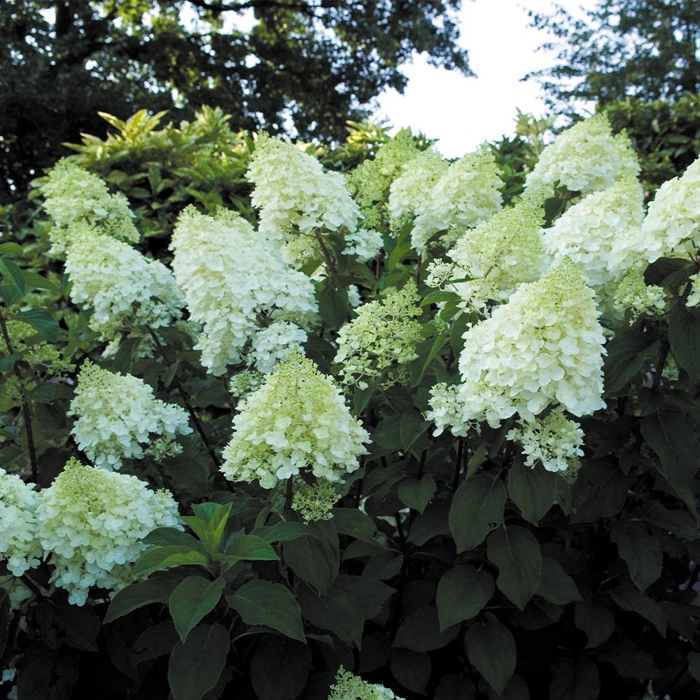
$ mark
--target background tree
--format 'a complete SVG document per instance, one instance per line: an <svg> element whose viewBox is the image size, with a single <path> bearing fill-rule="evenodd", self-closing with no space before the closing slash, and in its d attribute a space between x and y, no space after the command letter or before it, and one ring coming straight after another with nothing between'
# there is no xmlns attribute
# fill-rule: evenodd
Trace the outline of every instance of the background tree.
<svg viewBox="0 0 700 700"><path fill-rule="evenodd" d="M368 114L367 107L385 86L401 91L408 80L400 69L415 52L427 53L434 64L470 74L466 51L458 46L459 33L455 17L462 0L359 0L250 0L242 2L211 0L112 0L73 2L66 0L18 0L0 7L0 204L14 198L46 166L63 154L61 142L79 140L81 132L104 133L104 123L96 113L102 110L124 119L138 109L169 110L171 119L191 118L202 105L218 106L231 115L236 127L264 130L323 141L344 140L346 119L360 120Z"/></svg>
<svg viewBox="0 0 700 700"><path fill-rule="evenodd" d="M600 0L595 8L585 12L581 18L576 18L562 6L558 6L552 15L531 12L532 26L545 30L553 36L553 40L541 48L558 51L556 62L553 66L526 76L538 80L545 92L549 106L569 114L586 101L594 101L600 106L630 97L649 101L666 100L673 102L687 92L696 93L700 84L700 62L698 55L700 36L700 0Z"/></svg>

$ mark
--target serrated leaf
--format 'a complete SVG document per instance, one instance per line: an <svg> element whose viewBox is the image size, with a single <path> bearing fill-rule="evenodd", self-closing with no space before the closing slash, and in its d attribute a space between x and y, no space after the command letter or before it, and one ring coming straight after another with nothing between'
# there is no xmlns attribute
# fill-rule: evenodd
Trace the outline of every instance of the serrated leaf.
<svg viewBox="0 0 700 700"><path fill-rule="evenodd" d="M556 475L547 471L540 465L531 468L524 466L522 460L518 459L509 470L508 479L508 492L511 499L520 509L524 519L536 526L554 504L556 499Z"/></svg>
<svg viewBox="0 0 700 700"><path fill-rule="evenodd" d="M641 592L658 579L662 574L663 555L660 545L656 537L651 536L640 523L617 523L611 533L611 541L617 544L619 555L626 562L633 582Z"/></svg>
<svg viewBox="0 0 700 700"><path fill-rule="evenodd" d="M359 540L373 541L377 528L373 520L365 513L357 509L349 508L334 508L332 512L335 525L339 534L347 535Z"/></svg>
<svg viewBox="0 0 700 700"><path fill-rule="evenodd" d="M170 658L168 672L168 680L174 700L199 700L215 686L224 668L230 645L228 633L221 624L201 625L193 629L185 643L178 641L173 649Z"/></svg>
<svg viewBox="0 0 700 700"><path fill-rule="evenodd" d="M169 600L169 609L176 629L183 644L191 631L216 605L220 599L225 583L224 578L219 578L213 581L200 576L190 576L179 583L172 593Z"/></svg>
<svg viewBox="0 0 700 700"><path fill-rule="evenodd" d="M498 567L497 587L522 611L530 599L540 587L542 575L542 558L539 542L528 530L518 526L504 526L491 534L487 541L487 558Z"/></svg>
<svg viewBox="0 0 700 700"><path fill-rule="evenodd" d="M181 565L205 565L208 561L206 556L201 552L191 549L190 547L178 545L167 545L169 546L155 547L148 550L140 557L134 568L134 576L144 576L154 571Z"/></svg>
<svg viewBox="0 0 700 700"><path fill-rule="evenodd" d="M501 480L482 473L462 483L454 495L449 514L449 526L456 543L458 553L474 548L483 542L490 531L502 523L505 504L507 497L506 489Z"/></svg>
<svg viewBox="0 0 700 700"><path fill-rule="evenodd" d="M167 604L173 589L177 585L177 581L152 578L145 581L133 583L118 592L111 601L104 620L105 625L139 608L152 603Z"/></svg>
<svg viewBox="0 0 700 700"><path fill-rule="evenodd" d="M401 415L400 420L400 428L399 432L403 449L408 451L420 436L430 427L430 423L424 420L421 414L417 410L413 409Z"/></svg>
<svg viewBox="0 0 700 700"><path fill-rule="evenodd" d="M304 617L317 627L332 632L347 644L360 647L364 625L364 617L361 605L353 591L347 586L337 581L321 594L317 594L307 585L300 586L297 595Z"/></svg>
<svg viewBox="0 0 700 700"><path fill-rule="evenodd" d="M268 542L254 535L242 535L230 541L227 545L225 551L225 555L221 558L225 563L229 567L240 561L274 561L279 560L279 556Z"/></svg>
<svg viewBox="0 0 700 700"><path fill-rule="evenodd" d="M549 602L556 605L565 605L571 602L583 600L573 579L565 572L563 568L556 560L548 558L543 558L542 563L542 573L540 586L537 591L537 595L543 598Z"/></svg>
<svg viewBox="0 0 700 700"><path fill-rule="evenodd" d="M312 536L307 527L301 523L292 521L281 521L272 525L257 527L251 534L259 537L269 543L284 542L291 541L300 537L305 537Z"/></svg>
<svg viewBox="0 0 700 700"><path fill-rule="evenodd" d="M414 479L406 479L401 482L399 486L398 493L399 497L404 504L410 508L416 510L422 514L436 491L436 484L434 478L430 475L424 475L420 480Z"/></svg>
<svg viewBox="0 0 700 700"><path fill-rule="evenodd" d="M443 630L453 625L476 616L484 607L492 597L495 591L495 585L492 575L482 568L478 568L470 566L456 566L442 576L438 585L436 601L439 615L440 627Z"/></svg>
<svg viewBox="0 0 700 700"><path fill-rule="evenodd" d="M226 596L226 600L231 607L238 612L245 623L249 625L264 625L280 632L290 638L305 642L305 638L299 605L293 595L284 585L259 579L255 579L241 586L234 594Z"/></svg>
<svg viewBox="0 0 700 700"><path fill-rule="evenodd" d="M498 694L503 692L516 667L516 645L512 634L505 626L494 620L486 618L470 625L465 634L465 645L468 657L470 662Z"/></svg>
<svg viewBox="0 0 700 700"><path fill-rule="evenodd" d="M307 526L313 536L296 539L283 544L283 559L298 577L314 586L319 591L324 591L333 583L339 571L340 557L337 533L331 521L311 523Z"/></svg>
<svg viewBox="0 0 700 700"><path fill-rule="evenodd" d="M439 623L437 607L433 605L424 605L411 613L405 618L399 627L394 639L393 646L409 649L418 652L427 652L442 648L451 642L459 632L459 625L454 625L442 630Z"/></svg>

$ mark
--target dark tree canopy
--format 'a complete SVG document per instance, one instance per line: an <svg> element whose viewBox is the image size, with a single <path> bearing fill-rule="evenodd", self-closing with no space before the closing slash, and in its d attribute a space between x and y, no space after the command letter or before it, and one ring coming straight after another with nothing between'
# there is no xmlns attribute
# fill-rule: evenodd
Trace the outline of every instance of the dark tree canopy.
<svg viewBox="0 0 700 700"><path fill-rule="evenodd" d="M557 60L554 66L526 76L537 79L545 90L548 104L559 111L572 112L581 101L593 101L602 106L627 97L639 98L647 101L660 100L676 101L685 93L697 93L700 86L700 0L600 0L595 8L586 12L581 20L576 18L560 5L552 15L530 13L533 26L548 31L554 39L541 48L558 50Z"/></svg>
<svg viewBox="0 0 700 700"><path fill-rule="evenodd" d="M402 90L407 80L400 70L415 52L426 52L434 64L470 74L466 51L458 45L459 34L455 17L462 0L222 0L15 0L0 7L0 202L26 187L27 181L61 154L60 143L78 141L81 132L104 133L104 124L97 114L101 109L124 119L138 109L170 110L170 118L189 118L203 105L221 106L237 127L267 130L320 141L343 140L346 119L360 120L368 114L367 108L385 86Z"/></svg>

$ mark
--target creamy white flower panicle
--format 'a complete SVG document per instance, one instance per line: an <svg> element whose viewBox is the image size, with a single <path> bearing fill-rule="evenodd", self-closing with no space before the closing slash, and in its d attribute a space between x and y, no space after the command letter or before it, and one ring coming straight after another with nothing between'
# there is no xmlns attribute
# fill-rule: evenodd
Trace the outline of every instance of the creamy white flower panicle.
<svg viewBox="0 0 700 700"><path fill-rule="evenodd" d="M452 434L457 437L466 437L470 428L477 426L476 421L464 421L463 416L463 408L459 398L459 386L442 382L434 385L431 390L430 408L426 413L426 419L435 423L434 436L439 436L449 427Z"/></svg>
<svg viewBox="0 0 700 700"><path fill-rule="evenodd" d="M640 170L638 160L626 135L620 134L613 136L608 118L601 113L580 122L558 135L555 141L543 150L537 163L526 179L525 196L552 196L556 182L570 191L585 194L610 188L620 177L636 177Z"/></svg>
<svg viewBox="0 0 700 700"><path fill-rule="evenodd" d="M41 499L37 512L39 541L54 568L50 581L69 592L69 603L82 606L86 601L91 587L95 586L117 592L132 580L132 565L148 547L140 541L153 530L160 527L182 528L178 515L178 504L166 490L152 492L146 483L133 476L105 471L71 459L50 487L41 492Z"/></svg>
<svg viewBox="0 0 700 700"><path fill-rule="evenodd" d="M461 423L486 420L492 426L517 413L524 421L531 421L548 406L560 404L575 416L591 414L605 405L602 399L604 340L593 293L582 274L570 260L566 259L537 282L521 285L506 304L495 309L491 317L467 330L464 336L465 346L458 363L463 383L457 389L457 399L461 408Z"/></svg>
<svg viewBox="0 0 700 700"><path fill-rule="evenodd" d="M566 418L561 410L554 410L544 417L528 422L522 421L517 428L510 431L506 436L508 440L519 442L522 447L523 453L526 457L525 466L534 467L539 460L545 469L552 472L563 471L577 464L578 458L584 455L582 448L584 434L579 424Z"/></svg>
<svg viewBox="0 0 700 700"><path fill-rule="evenodd" d="M90 327L106 339L114 338L124 327L132 324L149 326L155 328L166 326L181 318L184 301L171 271L160 262L148 259L128 244L105 235L87 226L75 227L71 244L67 251L65 268L72 283L70 293L71 299L80 306L89 305L94 309L90 321Z"/></svg>
<svg viewBox="0 0 700 700"><path fill-rule="evenodd" d="M279 321L288 320L303 326L313 322L317 309L313 284L309 278L283 261L279 247L254 231L251 225L241 217L231 212L222 213L215 218L200 214L189 206L179 217L172 239L171 248L174 252L173 271L185 298L192 319L203 324L203 331L196 346L202 353L202 364L215 375L223 374L228 366L242 362L249 342L260 329L259 316L270 316Z"/></svg>
<svg viewBox="0 0 700 700"><path fill-rule="evenodd" d="M278 364L274 372L266 377L264 384L239 405L240 413L233 419L233 436L223 453L224 463L220 470L230 481L251 481L258 479L262 488L273 489L277 482L298 474L303 470L311 471L314 476L333 482L338 481L344 472L350 473L359 468L359 456L366 453L364 443L369 442L369 436L358 420L352 417L339 388L331 378L321 373L312 361L295 351L287 360Z"/></svg>
<svg viewBox="0 0 700 700"><path fill-rule="evenodd" d="M395 236L404 225L411 222L415 216L427 209L432 189L448 170L449 165L440 152L431 147L414 158L402 168L398 177L391 183L389 196L388 207L391 218L391 230Z"/></svg>
<svg viewBox="0 0 700 700"><path fill-rule="evenodd" d="M341 666L338 672L334 683L331 687L331 693L327 700L403 700L399 696L395 695L393 691L379 684L371 684L363 680L359 677L346 670Z"/></svg>
<svg viewBox="0 0 700 700"><path fill-rule="evenodd" d="M123 458L142 459L148 451L149 443L157 436L169 439L171 444L170 454L178 454L181 448L174 441L177 434L184 435L191 433L186 411L180 407L155 398L152 388L137 377L117 374L101 368L87 361L80 370L74 398L70 405L69 415L77 417L71 431L79 447L97 467L108 470L120 469ZM162 440L157 444L158 454L164 455L164 446Z"/></svg>
<svg viewBox="0 0 700 700"><path fill-rule="evenodd" d="M667 302L665 289L655 285L647 285L642 274L638 271L633 269L617 284L612 297L612 303L615 309L621 312L630 311L633 320L642 315L654 316L663 314L666 310ZM693 292L686 302L686 306L692 306L691 299ZM696 299L700 303L700 294ZM695 283L692 288L695 289Z"/></svg>
<svg viewBox="0 0 700 700"><path fill-rule="evenodd" d="M60 254L72 243L73 232L70 227L74 224L83 223L99 227L102 234L133 243L139 241L139 234L133 223L134 215L125 196L120 193L111 195L106 184L103 180L66 159L62 159L49 171L47 179L40 188L45 198L44 207L57 226L49 232L53 253Z"/></svg>
<svg viewBox="0 0 700 700"><path fill-rule="evenodd" d="M474 284L455 283L450 286L457 292L469 290L466 295L473 303L490 298L505 303L520 283L536 281L545 269L546 259L541 231L544 220L544 211L541 203L533 199L520 201L495 215L472 230L466 231L447 254L456 264L451 276L456 279L468 276L473 277L481 289L473 290Z"/></svg>
<svg viewBox="0 0 700 700"><path fill-rule="evenodd" d="M579 266L591 285L596 287L618 279L627 272L634 261L638 264L644 261L634 249L634 240L644 218L643 199L643 189L635 177L623 177L608 189L590 194L565 212L549 229L544 230L544 243L554 265L558 264L564 257L568 257ZM628 254L623 255L620 242L626 242ZM610 255L615 248L615 256Z"/></svg>
<svg viewBox="0 0 700 700"><path fill-rule="evenodd" d="M503 185L493 153L486 145L474 152L468 154L450 165L445 173L432 188L423 206L418 212L411 235L412 246L419 251L424 250L430 237L440 231L458 230L474 227L487 220L501 209L502 199L499 190Z"/></svg>
<svg viewBox="0 0 700 700"><path fill-rule="evenodd" d="M0 534L0 561L5 561L10 572L19 577L29 569L39 565L42 554L42 550L37 538L37 521L36 514L40 497L34 489L34 484L25 484L17 474L9 474L0 469Z"/></svg>
<svg viewBox="0 0 700 700"><path fill-rule="evenodd" d="M259 231L272 240L285 240L296 233L311 234L321 229L334 231L344 227L351 232L356 230L361 212L349 193L343 174L325 170L316 158L305 153L298 146L260 133L246 176L255 186L250 200L259 211Z"/></svg>
<svg viewBox="0 0 700 700"><path fill-rule="evenodd" d="M417 357L415 350L418 343L422 340L421 325L418 320L421 315L420 298L414 281L410 280L402 289L391 291L385 298L366 303L357 309L357 316L341 328L337 339L338 349L334 362L341 363L340 374L344 383L358 382L359 387L366 386L365 378L378 376L388 370L387 382L391 384L399 379L400 368Z"/></svg>
<svg viewBox="0 0 700 700"><path fill-rule="evenodd" d="M662 184L648 208L647 214L643 222L637 244L639 250L648 262L653 262L661 257L688 254L694 255L700 244L700 157L686 169L680 177L674 178Z"/></svg>
<svg viewBox="0 0 700 700"><path fill-rule="evenodd" d="M382 234L374 230L358 229L356 232L348 233L345 237L345 247L341 254L354 257L360 262L366 262L376 257L380 252L383 245Z"/></svg>
<svg viewBox="0 0 700 700"><path fill-rule="evenodd" d="M254 360L255 369L264 374L269 374L278 362L285 359L294 351L301 351L303 345L308 339L308 334L298 326L286 321L276 321L269 326L258 331L252 339L251 355Z"/></svg>

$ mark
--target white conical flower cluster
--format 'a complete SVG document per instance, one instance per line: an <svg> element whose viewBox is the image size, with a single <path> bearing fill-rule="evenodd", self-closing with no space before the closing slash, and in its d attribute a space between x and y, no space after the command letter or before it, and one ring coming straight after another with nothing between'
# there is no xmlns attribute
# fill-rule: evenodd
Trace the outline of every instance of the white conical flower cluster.
<svg viewBox="0 0 700 700"><path fill-rule="evenodd" d="M308 339L307 333L297 325L286 321L275 321L269 326L258 331L252 339L251 348L251 356L256 370L264 374L269 374L278 362L285 359L294 351L301 351L302 346Z"/></svg>
<svg viewBox="0 0 700 700"><path fill-rule="evenodd" d="M682 176L672 179L662 184L648 208L647 215L642 225L637 248L644 256L647 261L652 262L663 256L688 254L695 255L700 245L700 157L686 169Z"/></svg>
<svg viewBox="0 0 700 700"><path fill-rule="evenodd" d="M666 292L663 288L655 285L647 285L642 274L638 271L633 269L617 283L612 299L613 308L621 312L630 311L633 320L642 315L657 316L665 313L667 304ZM693 306L700 301L700 296L697 296L697 303L693 298L692 291L686 302L686 306Z"/></svg>
<svg viewBox="0 0 700 700"><path fill-rule="evenodd" d="M554 142L545 148L531 173L526 178L526 195L551 196L557 183L570 191L585 194L610 188L620 177L636 177L640 170L637 158L625 133L613 136L608 118L604 115L598 114L584 121L579 122L559 135Z"/></svg>
<svg viewBox="0 0 700 700"><path fill-rule="evenodd" d="M279 482L308 469L315 476L333 482L339 480L344 472L352 472L359 468L359 456L366 453L363 443L369 442L369 436L358 420L352 417L339 388L330 377L321 374L312 361L295 352L285 361L277 365L275 371L267 376L263 385L239 404L240 412L233 420L233 437L222 453L225 461L220 471L231 481L251 481L258 479L262 488L271 489Z"/></svg>
<svg viewBox="0 0 700 700"><path fill-rule="evenodd" d="M42 492L37 512L39 541L54 568L50 581L69 592L69 603L80 605L85 604L91 587L95 586L117 592L132 580L132 565L148 547L140 541L153 530L160 527L182 528L178 516L178 504L167 491L152 492L138 477L103 471L72 458L50 487Z"/></svg>
<svg viewBox="0 0 700 700"><path fill-rule="evenodd" d="M449 286L477 307L482 306L486 299L493 299L505 303L520 283L536 281L545 269L545 252L540 230L544 222L543 206L535 200L522 200L500 212L474 229L465 232L448 254L457 265L453 272L453 278L472 277L472 281L465 283L454 283Z"/></svg>
<svg viewBox="0 0 700 700"><path fill-rule="evenodd" d="M331 687L331 693L327 700L403 700L399 696L395 695L393 691L379 684L371 684L363 680L359 677L346 670L341 666L338 672L334 683Z"/></svg>
<svg viewBox="0 0 700 700"><path fill-rule="evenodd" d="M105 339L112 339L118 336L121 330L130 325L145 325L155 328L168 325L181 317L184 301L171 271L160 262L148 259L128 244L102 234L97 230L87 226L76 227L67 251L65 268L71 280L70 297L77 305L90 305L93 310L89 325Z"/></svg>
<svg viewBox="0 0 700 700"><path fill-rule="evenodd" d="M465 346L458 363L463 382L456 392L461 411L461 423L485 420L495 427L503 420L515 414L525 421L531 421L548 406L560 404L575 416L587 415L602 408L604 339L592 290L588 286L582 274L570 260L566 259L537 282L521 285L506 304L495 309L490 318L471 328L464 334ZM447 427L435 420L439 430Z"/></svg>
<svg viewBox="0 0 700 700"><path fill-rule="evenodd" d="M584 434L579 424L566 418L561 410L554 410L543 418L528 422L521 422L519 426L507 433L507 439L521 444L523 453L526 457L525 465L533 468L539 460L547 471L555 472L567 470L578 462L578 458L584 455L582 448Z"/></svg>
<svg viewBox="0 0 700 700"><path fill-rule="evenodd" d="M486 145L449 165L448 169L432 188L423 208L418 213L411 236L412 245L416 250L423 251L432 235L440 231L460 230L476 226L490 218L501 209L502 199L499 190L503 185L493 153Z"/></svg>
<svg viewBox="0 0 700 700"><path fill-rule="evenodd" d="M37 538L37 525L36 512L40 498L33 485L24 483L18 475L9 474L0 469L0 541L0 561L5 561L10 572L16 576L20 576L41 562L42 550Z"/></svg>
<svg viewBox="0 0 700 700"><path fill-rule="evenodd" d="M259 229L262 234L273 240L286 240L290 234L298 233L312 235L323 229L335 231L343 227L351 232L356 229L360 218L360 210L348 191L343 174L324 170L318 159L305 153L293 144L272 138L263 133L259 135L246 177L256 186L250 198L254 206L260 210Z"/></svg>
<svg viewBox="0 0 700 700"><path fill-rule="evenodd" d="M74 398L70 405L69 414L77 417L71 431L79 447L97 467L108 470L119 469L123 458L142 459L148 450L149 443L156 435L170 440L170 454L177 454L180 450L174 440L177 434L183 435L191 433L186 411L177 405L167 403L155 398L152 388L140 379L131 375L120 375L101 368L87 361L80 370ZM164 456L162 440L157 446L159 453Z"/></svg>
<svg viewBox="0 0 700 700"><path fill-rule="evenodd" d="M184 293L191 318L203 324L203 330L196 346L202 353L202 364L215 375L224 374L228 365L243 362L247 344L260 328L259 316L281 321L286 320L307 326L314 318L317 308L313 284L309 278L283 261L278 246L254 231L251 225L241 217L231 212L222 213L215 218L200 214L190 206L180 216L172 238L171 248L174 252L173 268L178 284Z"/></svg>
<svg viewBox="0 0 700 700"><path fill-rule="evenodd" d="M380 252L383 245L382 234L374 230L367 230L363 228L351 233L346 234L345 239L345 247L342 252L345 255L354 257L360 262L366 262L376 257Z"/></svg>
<svg viewBox="0 0 700 700"><path fill-rule="evenodd" d="M568 257L579 266L591 285L600 286L619 278L627 272L633 264L641 262L641 256L634 249L634 241L644 219L643 190L636 178L624 177L606 190L590 194L565 212L550 228L544 231L544 242L554 264L558 264L564 257Z"/></svg>
<svg viewBox="0 0 700 700"><path fill-rule="evenodd" d="M68 160L63 158L50 170L41 190L45 198L44 207L57 226L49 232L53 253L62 254L72 241L74 232L70 229L73 224L83 223L98 227L103 234L125 241L135 242L139 241L139 234L133 223L134 216L129 206L128 200L121 194L110 194L104 181Z"/></svg>

